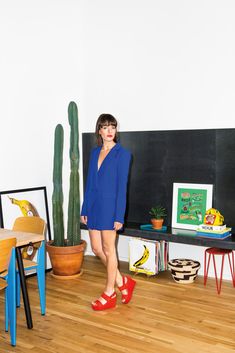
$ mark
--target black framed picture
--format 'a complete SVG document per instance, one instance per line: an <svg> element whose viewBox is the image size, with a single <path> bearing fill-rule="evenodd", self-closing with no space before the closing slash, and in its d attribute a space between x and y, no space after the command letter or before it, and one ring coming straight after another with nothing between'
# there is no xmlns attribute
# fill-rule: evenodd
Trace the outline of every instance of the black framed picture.
<svg viewBox="0 0 235 353"><path fill-rule="evenodd" d="M45 240L51 240L51 234L49 214L47 195L46 186L38 187L14 190L0 191L0 227L7 229L12 229L14 222L17 217L28 216L38 216L43 219L44 219L47 225L46 238Z"/></svg>

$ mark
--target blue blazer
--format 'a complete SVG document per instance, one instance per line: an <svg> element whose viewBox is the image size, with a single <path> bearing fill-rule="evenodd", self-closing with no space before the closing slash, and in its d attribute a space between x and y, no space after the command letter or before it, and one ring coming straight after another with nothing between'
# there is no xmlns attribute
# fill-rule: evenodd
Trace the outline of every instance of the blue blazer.
<svg viewBox="0 0 235 353"><path fill-rule="evenodd" d="M87 224L88 229L107 230L113 230L115 221L122 223L124 223L124 218L126 206L126 194L129 168L131 157L130 152L122 147L119 142L110 151L103 161L98 171L98 159L102 146L97 147L92 150L89 163L89 167L83 204L82 206L81 215L87 216L88 220Z"/></svg>

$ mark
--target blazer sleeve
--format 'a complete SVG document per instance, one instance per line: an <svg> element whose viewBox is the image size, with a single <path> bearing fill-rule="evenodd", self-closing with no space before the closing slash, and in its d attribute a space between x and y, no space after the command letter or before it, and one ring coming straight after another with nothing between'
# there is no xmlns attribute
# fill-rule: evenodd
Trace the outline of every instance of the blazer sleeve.
<svg viewBox="0 0 235 353"><path fill-rule="evenodd" d="M87 216L88 197L88 193L91 188L92 182L92 168L93 154L94 150L93 150L90 157L88 171L87 179L86 184L84 196L84 198L81 211L81 216Z"/></svg>
<svg viewBox="0 0 235 353"><path fill-rule="evenodd" d="M125 150L121 155L118 162L118 180L117 193L116 208L115 221L123 224L124 222L124 218L126 207L126 201L127 185L131 155L129 151Z"/></svg>

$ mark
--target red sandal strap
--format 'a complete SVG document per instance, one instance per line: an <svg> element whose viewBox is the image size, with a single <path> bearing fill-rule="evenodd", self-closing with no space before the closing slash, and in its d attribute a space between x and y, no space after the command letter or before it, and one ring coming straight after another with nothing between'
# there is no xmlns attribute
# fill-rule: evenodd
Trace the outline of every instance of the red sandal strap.
<svg viewBox="0 0 235 353"><path fill-rule="evenodd" d="M96 299L92 305L99 307L103 306L104 305L100 302L101 301L97 299L97 301Z"/></svg>
<svg viewBox="0 0 235 353"><path fill-rule="evenodd" d="M109 297L106 293L102 293L101 296L101 297L107 301L107 302L111 300L109 299L112 299L116 298L116 292L113 292Z"/></svg>
<svg viewBox="0 0 235 353"><path fill-rule="evenodd" d="M121 286L118 286L118 289L121 291L127 289L126 283Z"/></svg>
<svg viewBox="0 0 235 353"><path fill-rule="evenodd" d="M120 291L127 289L128 283L128 277L124 276L122 277L123 279L123 283L120 287L119 285L118 288ZM126 281L125 283L125 279L126 277Z"/></svg>
<svg viewBox="0 0 235 353"><path fill-rule="evenodd" d="M126 290L127 290L127 292L126 294L122 293L122 302L125 304L129 303L130 299L131 301L133 291L136 283L131 277L127 276L123 276L123 285L117 288L121 291ZM126 279L126 284L125 282Z"/></svg>

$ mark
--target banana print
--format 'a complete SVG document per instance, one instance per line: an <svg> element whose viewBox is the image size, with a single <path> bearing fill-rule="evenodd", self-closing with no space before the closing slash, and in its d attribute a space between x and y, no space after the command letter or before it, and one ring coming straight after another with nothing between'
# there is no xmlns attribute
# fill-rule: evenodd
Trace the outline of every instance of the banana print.
<svg viewBox="0 0 235 353"><path fill-rule="evenodd" d="M18 200L14 198L11 198L8 196L12 204L19 206L20 209L24 217L25 216L34 216L38 217L39 215L36 209L29 201L25 200ZM29 245L23 248L22 251L22 255L23 259L27 259L32 260L34 257L36 253L38 247L40 246L40 242L38 243L34 243L33 245Z"/></svg>
<svg viewBox="0 0 235 353"><path fill-rule="evenodd" d="M145 246L147 245L143 245L144 247L144 251L142 257L133 264L134 267L140 267L142 265L148 260L149 256L150 252L149 254L149 249Z"/></svg>
<svg viewBox="0 0 235 353"><path fill-rule="evenodd" d="M39 215L36 209L29 201L25 200L19 200L12 198L9 197L11 203L19 206L21 211L24 217L25 216L39 216Z"/></svg>

